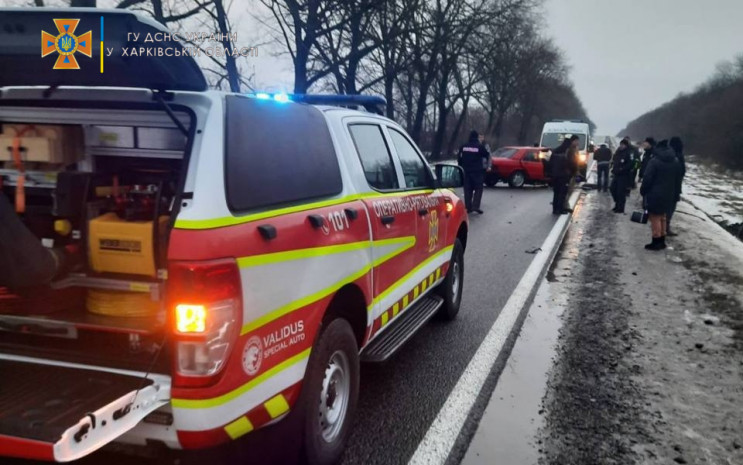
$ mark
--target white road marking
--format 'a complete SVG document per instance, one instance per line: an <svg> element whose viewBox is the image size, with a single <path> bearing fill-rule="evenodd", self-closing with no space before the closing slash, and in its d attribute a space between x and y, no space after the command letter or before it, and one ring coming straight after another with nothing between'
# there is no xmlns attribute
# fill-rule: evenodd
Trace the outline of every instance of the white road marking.
<svg viewBox="0 0 743 465"><path fill-rule="evenodd" d="M469 363L410 460L408 465L429 465L444 464L493 366L516 322L521 311L531 298L536 285L551 262L568 228L570 219L570 215L561 215L542 245L542 252L535 257L511 295L475 354ZM570 205L575 206L580 192L577 188L570 200Z"/></svg>

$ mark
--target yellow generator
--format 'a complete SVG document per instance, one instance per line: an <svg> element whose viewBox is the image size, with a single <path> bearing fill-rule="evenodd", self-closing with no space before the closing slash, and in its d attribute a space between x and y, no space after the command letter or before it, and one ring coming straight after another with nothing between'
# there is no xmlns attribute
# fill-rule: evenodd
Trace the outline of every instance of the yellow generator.
<svg viewBox="0 0 743 465"><path fill-rule="evenodd" d="M97 272L107 272L155 277L157 273L156 264L156 255L158 251L156 247L162 249L166 240L168 216L160 216L158 223L158 244L154 244L154 221L129 221L122 219L114 212L109 212L89 221L89 255L91 268Z"/></svg>

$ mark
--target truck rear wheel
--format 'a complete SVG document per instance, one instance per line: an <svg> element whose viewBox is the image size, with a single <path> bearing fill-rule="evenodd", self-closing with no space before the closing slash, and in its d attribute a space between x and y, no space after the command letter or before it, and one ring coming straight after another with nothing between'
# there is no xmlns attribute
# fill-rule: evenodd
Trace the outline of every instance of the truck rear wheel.
<svg viewBox="0 0 743 465"><path fill-rule="evenodd" d="M448 321L454 320L458 314L461 303L464 275L464 249L459 239L455 239L454 245L448 271L444 280L438 287L436 291L444 300L444 302L438 313L441 318Z"/></svg>
<svg viewBox="0 0 743 465"><path fill-rule="evenodd" d="M350 324L341 317L330 322L322 331L310 356L302 398L304 413L304 459L308 465L329 465L339 462L351 431L352 421L357 404L359 387L359 359L357 342Z"/></svg>

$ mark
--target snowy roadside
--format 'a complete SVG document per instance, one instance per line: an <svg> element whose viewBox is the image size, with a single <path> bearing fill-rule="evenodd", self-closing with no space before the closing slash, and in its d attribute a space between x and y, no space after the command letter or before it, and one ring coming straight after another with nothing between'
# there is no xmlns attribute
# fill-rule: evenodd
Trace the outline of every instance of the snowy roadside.
<svg viewBox="0 0 743 465"><path fill-rule="evenodd" d="M673 225L680 236L667 240L671 248L661 252L647 252L642 246L650 240L649 226L630 222L628 216L610 213L612 204L608 195L592 192L587 194L573 224L573 245L567 244L562 253L572 260L569 267L554 266L550 291L567 297L555 362L550 372L542 405L544 422L537 441L541 454L540 464L665 463L743 463L743 274L743 245L711 221L704 212L686 202L680 203ZM697 184L693 167L687 185L693 183L698 191L707 188L702 182ZM628 209L638 208L635 190ZM694 190L686 189L689 200L693 202Z"/></svg>
<svg viewBox="0 0 743 465"><path fill-rule="evenodd" d="M735 235L743 239L743 173L736 173L721 170L716 167L711 167L695 161L696 157L691 156L687 162L687 173L683 189L683 199L705 212L713 219Z"/></svg>

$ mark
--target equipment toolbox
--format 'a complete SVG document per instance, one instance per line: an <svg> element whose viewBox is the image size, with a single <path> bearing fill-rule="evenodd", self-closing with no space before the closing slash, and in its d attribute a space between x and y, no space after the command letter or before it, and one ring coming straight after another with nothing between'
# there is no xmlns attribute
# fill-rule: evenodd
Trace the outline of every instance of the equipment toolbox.
<svg viewBox="0 0 743 465"><path fill-rule="evenodd" d="M3 124L0 136L0 161L13 161L13 147L15 140L19 140L21 152L21 157L24 162L32 162L58 164L68 164L76 162L82 157L84 145L82 128L80 126L8 124Z"/></svg>

